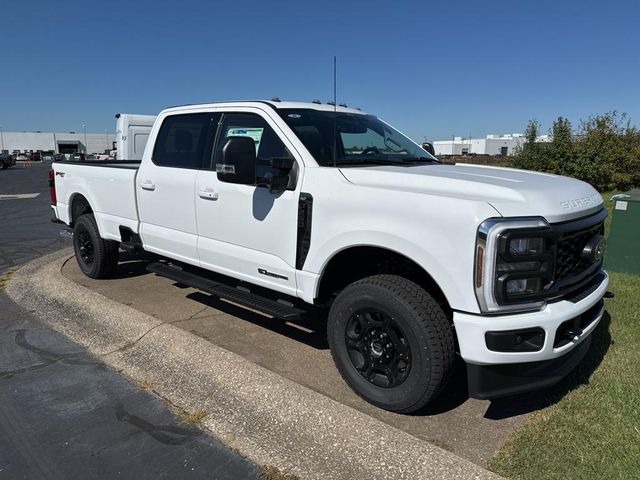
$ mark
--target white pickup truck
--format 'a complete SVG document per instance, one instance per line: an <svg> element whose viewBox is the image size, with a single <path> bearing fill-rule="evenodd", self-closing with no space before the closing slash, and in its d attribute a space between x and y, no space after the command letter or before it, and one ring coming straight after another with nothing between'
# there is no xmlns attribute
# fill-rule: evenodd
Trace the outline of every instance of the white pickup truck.
<svg viewBox="0 0 640 480"><path fill-rule="evenodd" d="M469 395L478 398L494 398L548 386L560 380L581 360L590 346L591 334L604 314L603 297L607 296L608 276L602 269L604 208L601 196L587 183L549 174L473 165L442 165L426 151L380 119L359 110L313 102L247 101L174 107L162 111L153 123L141 161L54 163L51 175L53 207L56 218L73 228L75 253L82 272L95 279L109 276L117 267L119 249L141 249L161 256L147 269L231 301L286 320L305 313L305 304L328 306L328 339L336 367L353 390L373 404L398 412L413 412L437 397L449 380L458 353L467 365Z"/></svg>

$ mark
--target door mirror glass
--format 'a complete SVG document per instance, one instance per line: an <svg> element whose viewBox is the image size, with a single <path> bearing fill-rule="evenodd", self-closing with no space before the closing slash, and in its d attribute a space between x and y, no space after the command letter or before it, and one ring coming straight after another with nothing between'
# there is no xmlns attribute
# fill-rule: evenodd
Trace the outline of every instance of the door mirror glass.
<svg viewBox="0 0 640 480"><path fill-rule="evenodd" d="M216 164L216 170L218 179L225 182L239 184L254 185L256 182L256 170L257 160L254 140L252 138L243 136L228 136L222 151L222 163Z"/></svg>

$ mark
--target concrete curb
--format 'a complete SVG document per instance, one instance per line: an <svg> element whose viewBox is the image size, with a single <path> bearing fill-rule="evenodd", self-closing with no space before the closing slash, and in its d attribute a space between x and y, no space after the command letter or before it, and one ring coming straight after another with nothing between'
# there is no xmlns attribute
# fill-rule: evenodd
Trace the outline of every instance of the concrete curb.
<svg viewBox="0 0 640 480"><path fill-rule="evenodd" d="M206 410L205 426L225 443L260 464L274 464L305 479L361 479L382 478L405 479L495 479L499 477L469 462L289 380L196 336L98 294L69 280L61 274L61 268L72 253L69 248L28 263L15 273L6 288L6 294L44 322L86 347L110 365L136 380L150 381L157 393L184 410Z"/></svg>

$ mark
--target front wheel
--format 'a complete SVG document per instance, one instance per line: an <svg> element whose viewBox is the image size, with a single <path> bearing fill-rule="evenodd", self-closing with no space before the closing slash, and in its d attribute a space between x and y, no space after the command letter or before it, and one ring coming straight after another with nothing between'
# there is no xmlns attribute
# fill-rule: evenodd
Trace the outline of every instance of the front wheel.
<svg viewBox="0 0 640 480"><path fill-rule="evenodd" d="M455 360L454 335L449 321L442 308L429 293L413 282L401 277L390 275L375 275L353 283L340 292L330 309L328 325L328 338L333 358L337 368L350 387L368 402L385 409L402 413L409 413L420 409L436 397L445 386L452 372Z"/></svg>
<svg viewBox="0 0 640 480"><path fill-rule="evenodd" d="M90 214L83 214L74 223L73 241L76 259L82 272L89 277L98 279L110 277L117 270L119 251L119 246L118 242L101 239L94 215Z"/></svg>

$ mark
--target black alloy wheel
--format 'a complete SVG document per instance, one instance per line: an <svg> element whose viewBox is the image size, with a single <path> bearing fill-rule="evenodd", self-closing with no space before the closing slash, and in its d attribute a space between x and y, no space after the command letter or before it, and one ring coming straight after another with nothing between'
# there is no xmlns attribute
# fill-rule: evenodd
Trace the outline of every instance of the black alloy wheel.
<svg viewBox="0 0 640 480"><path fill-rule="evenodd" d="M94 261L95 248L91 237L89 233L86 228L79 228L76 236L74 236L76 240L79 256L82 261L86 266L90 266Z"/></svg>
<svg viewBox="0 0 640 480"><path fill-rule="evenodd" d="M402 384L408 376L411 366L411 350L406 336L398 324L385 312L373 309L365 309L357 312L353 315L346 325L345 340L350 359L354 367L367 380L378 387L392 388Z"/></svg>

